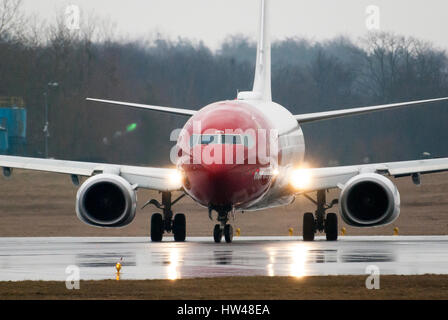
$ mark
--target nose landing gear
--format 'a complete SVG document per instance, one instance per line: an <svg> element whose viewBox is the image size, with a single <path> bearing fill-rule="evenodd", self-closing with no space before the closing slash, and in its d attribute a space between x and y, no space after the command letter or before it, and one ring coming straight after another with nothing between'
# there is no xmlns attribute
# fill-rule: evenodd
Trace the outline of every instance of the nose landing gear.
<svg viewBox="0 0 448 320"><path fill-rule="evenodd" d="M225 210L224 211L220 210L216 212L218 212L218 217L217 219L220 224L216 224L213 230L213 236L215 243L220 243L223 235L225 239L226 243L231 243L233 240L233 227L229 224L227 224L228 220L229 211ZM212 209L209 209L209 216L211 219L211 215Z"/></svg>
<svg viewBox="0 0 448 320"><path fill-rule="evenodd" d="M303 195L311 201L316 204L317 208L314 215L311 213L305 213L303 217L303 241L313 241L317 231L321 232L325 232L327 241L336 241L338 237L338 224L337 215L334 213L326 213L326 209L327 210L331 208L338 203L337 199L333 200L328 206L326 203L326 190L321 190L317 192L317 199L316 201L307 195Z"/></svg>

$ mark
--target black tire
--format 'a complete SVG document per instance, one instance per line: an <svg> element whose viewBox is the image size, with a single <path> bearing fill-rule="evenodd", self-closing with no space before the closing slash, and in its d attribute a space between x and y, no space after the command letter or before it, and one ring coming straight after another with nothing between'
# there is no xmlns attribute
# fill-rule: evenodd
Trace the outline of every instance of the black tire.
<svg viewBox="0 0 448 320"><path fill-rule="evenodd" d="M216 224L214 228L213 235L215 243L220 243L222 238L223 233L219 224Z"/></svg>
<svg viewBox="0 0 448 320"><path fill-rule="evenodd" d="M175 215L174 219L173 228L174 240L177 242L184 242L186 237L186 218L184 214L179 213Z"/></svg>
<svg viewBox="0 0 448 320"><path fill-rule="evenodd" d="M327 241L336 241L338 237L338 219L336 214L334 213L328 213L326 216L325 224L325 228L326 236Z"/></svg>
<svg viewBox="0 0 448 320"><path fill-rule="evenodd" d="M303 217L303 240L306 241L314 241L315 233L315 222L314 215L311 213L305 213Z"/></svg>
<svg viewBox="0 0 448 320"><path fill-rule="evenodd" d="M154 213L151 218L151 240L154 242L161 242L163 237L163 219L161 214L159 213Z"/></svg>
<svg viewBox="0 0 448 320"><path fill-rule="evenodd" d="M231 243L233 240L233 228L230 224L226 224L224 228L224 235L226 243Z"/></svg>

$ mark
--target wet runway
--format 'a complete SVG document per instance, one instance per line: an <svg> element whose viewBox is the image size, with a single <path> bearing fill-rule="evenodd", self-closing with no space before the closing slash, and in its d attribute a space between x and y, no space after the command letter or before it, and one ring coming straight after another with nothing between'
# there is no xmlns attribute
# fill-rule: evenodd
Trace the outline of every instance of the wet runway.
<svg viewBox="0 0 448 320"><path fill-rule="evenodd" d="M73 265L79 267L80 279L115 279L115 264L123 257L121 279L172 279L202 277L237 276L290 276L299 277L309 275L346 275L365 274L367 265L376 265L382 274L448 274L448 236L367 236L365 237L341 237L338 242L328 242L318 237L316 242L303 242L297 237L236 237L233 244L215 244L211 238L188 238L188 242L176 243L167 237L164 243L151 243L148 238L0 238L0 280L67 280L66 268Z"/></svg>

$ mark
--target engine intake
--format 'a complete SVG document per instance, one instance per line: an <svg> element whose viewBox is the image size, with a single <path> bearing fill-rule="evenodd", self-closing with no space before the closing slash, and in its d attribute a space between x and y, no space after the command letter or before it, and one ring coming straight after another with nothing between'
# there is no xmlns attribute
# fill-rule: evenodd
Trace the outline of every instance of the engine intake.
<svg viewBox="0 0 448 320"><path fill-rule="evenodd" d="M400 211L400 196L397 188L391 181L382 175L371 173L367 173L356 176L349 180L342 190L339 201L341 216L346 223L353 226L362 227L368 227L385 225L390 223L398 218Z"/></svg>
<svg viewBox="0 0 448 320"><path fill-rule="evenodd" d="M77 215L80 220L90 225L102 227L122 227L127 225L132 222L135 216L137 200L136 193L128 182L123 178L117 175L109 174L99 174L88 179L82 184L77 193L76 208Z"/></svg>

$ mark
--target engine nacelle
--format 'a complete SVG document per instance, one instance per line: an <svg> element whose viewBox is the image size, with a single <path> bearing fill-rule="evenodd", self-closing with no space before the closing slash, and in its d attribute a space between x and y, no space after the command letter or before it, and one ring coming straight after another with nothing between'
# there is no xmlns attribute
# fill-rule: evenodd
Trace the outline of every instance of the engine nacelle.
<svg viewBox="0 0 448 320"><path fill-rule="evenodd" d="M381 175L373 173L366 173L355 176L346 183L341 193L339 203L341 216L346 223L352 226L363 227L369 227L386 225L392 222L398 218L400 211L400 197L397 187L388 179Z"/></svg>
<svg viewBox="0 0 448 320"><path fill-rule="evenodd" d="M90 225L102 227L122 227L127 225L132 222L135 216L137 202L136 193L127 180L117 175L109 174L100 174L89 178L82 184L77 193L76 206L77 215L80 220Z"/></svg>

